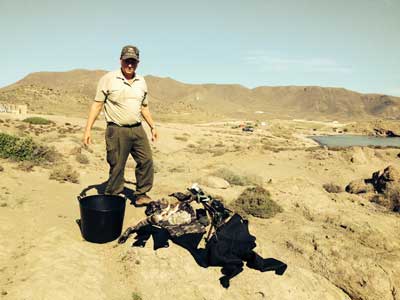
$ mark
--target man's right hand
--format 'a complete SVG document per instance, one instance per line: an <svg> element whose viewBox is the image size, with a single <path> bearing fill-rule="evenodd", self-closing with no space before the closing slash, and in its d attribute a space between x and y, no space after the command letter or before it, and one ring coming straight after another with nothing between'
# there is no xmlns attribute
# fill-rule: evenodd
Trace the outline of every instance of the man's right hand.
<svg viewBox="0 0 400 300"><path fill-rule="evenodd" d="M90 132L86 132L84 133L83 142L85 146L87 146L91 144L92 143L91 136Z"/></svg>

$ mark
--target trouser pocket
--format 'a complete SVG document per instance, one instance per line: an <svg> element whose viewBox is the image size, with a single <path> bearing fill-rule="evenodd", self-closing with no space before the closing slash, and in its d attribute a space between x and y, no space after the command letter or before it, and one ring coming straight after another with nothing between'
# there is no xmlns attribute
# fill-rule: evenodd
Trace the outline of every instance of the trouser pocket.
<svg viewBox="0 0 400 300"><path fill-rule="evenodd" d="M117 134L118 128L116 128L112 126L107 126L105 134L106 145L107 157L107 161L108 163L111 167L116 165L117 161L118 147L118 138Z"/></svg>

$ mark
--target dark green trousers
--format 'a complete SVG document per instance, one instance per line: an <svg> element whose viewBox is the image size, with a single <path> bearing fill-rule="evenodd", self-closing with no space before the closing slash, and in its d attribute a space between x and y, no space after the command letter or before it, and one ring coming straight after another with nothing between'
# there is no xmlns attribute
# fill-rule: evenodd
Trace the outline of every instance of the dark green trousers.
<svg viewBox="0 0 400 300"><path fill-rule="evenodd" d="M151 150L147 136L142 126L132 127L122 127L115 125L108 125L105 134L107 153L107 161L110 167L109 177L105 191L106 194L118 194L122 192L124 188L124 172L128 156L130 153L136 163L135 175L136 177L136 189L135 194L139 195L147 192L152 188L154 177L153 163Z"/></svg>

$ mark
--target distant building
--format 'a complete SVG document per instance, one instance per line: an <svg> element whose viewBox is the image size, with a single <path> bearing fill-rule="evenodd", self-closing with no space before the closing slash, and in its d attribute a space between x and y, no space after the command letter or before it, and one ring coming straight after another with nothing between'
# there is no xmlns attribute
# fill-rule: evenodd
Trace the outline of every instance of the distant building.
<svg viewBox="0 0 400 300"><path fill-rule="evenodd" d="M27 114L28 108L27 110L27 105L18 105L6 103L0 103L0 113L9 113L14 114L23 115Z"/></svg>

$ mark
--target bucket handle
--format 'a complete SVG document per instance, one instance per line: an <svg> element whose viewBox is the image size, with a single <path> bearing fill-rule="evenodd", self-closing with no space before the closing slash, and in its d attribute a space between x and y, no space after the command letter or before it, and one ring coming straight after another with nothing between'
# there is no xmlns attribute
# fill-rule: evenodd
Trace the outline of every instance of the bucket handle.
<svg viewBox="0 0 400 300"><path fill-rule="evenodd" d="M86 191L85 193L84 191L80 193L77 197L77 201L80 202L81 199L85 197L86 197ZM128 199L128 197L124 194L119 194L117 195L125 199L126 202Z"/></svg>
<svg viewBox="0 0 400 300"><path fill-rule="evenodd" d="M81 199L85 197L86 197L86 193L87 192L83 191L77 196L77 200L79 203Z"/></svg>

